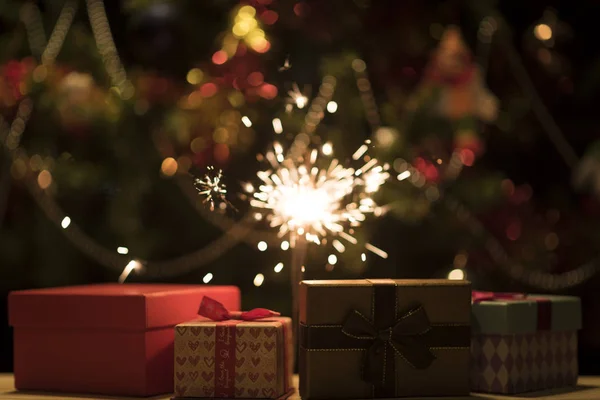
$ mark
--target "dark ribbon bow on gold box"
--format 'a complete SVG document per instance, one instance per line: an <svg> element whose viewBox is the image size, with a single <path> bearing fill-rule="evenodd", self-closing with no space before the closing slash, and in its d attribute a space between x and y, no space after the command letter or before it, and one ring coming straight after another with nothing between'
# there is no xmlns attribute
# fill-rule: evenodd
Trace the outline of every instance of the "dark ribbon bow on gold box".
<svg viewBox="0 0 600 400"><path fill-rule="evenodd" d="M396 285L378 284L373 286L373 317L372 321L356 310L351 310L343 325L301 325L300 345L308 351L337 350L351 350L362 349L366 351L363 366L363 380L373 384L373 397L396 397L396 375L395 370L396 354L415 369L427 369L436 359L431 349L436 347L455 348L468 348L470 344L470 326L457 324L445 325L431 324L424 307L418 303L401 313L396 308Z"/></svg>

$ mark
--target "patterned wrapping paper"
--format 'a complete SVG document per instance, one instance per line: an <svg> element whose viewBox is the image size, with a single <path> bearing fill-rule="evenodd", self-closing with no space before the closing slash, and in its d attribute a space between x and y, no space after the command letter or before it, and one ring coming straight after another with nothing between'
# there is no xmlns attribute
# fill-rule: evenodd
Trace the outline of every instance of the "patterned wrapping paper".
<svg viewBox="0 0 600 400"><path fill-rule="evenodd" d="M527 295L515 293L472 292L472 309L473 327L471 347L471 390L477 392L512 394L545 390L576 385L578 374L577 331L581 328L581 306L578 297L549 295Z"/></svg>
<svg viewBox="0 0 600 400"><path fill-rule="evenodd" d="M179 398L278 398L286 395L290 391L292 363L291 319L283 317L274 317L265 320L244 322L240 321L231 321L215 322L207 320L197 320L178 325L175 330L175 395Z"/></svg>
<svg viewBox="0 0 600 400"><path fill-rule="evenodd" d="M476 335L472 337L471 360L472 364L471 373L471 387L473 391L512 394L556 388L576 385L578 373L577 348L577 331L542 331L530 334Z"/></svg>

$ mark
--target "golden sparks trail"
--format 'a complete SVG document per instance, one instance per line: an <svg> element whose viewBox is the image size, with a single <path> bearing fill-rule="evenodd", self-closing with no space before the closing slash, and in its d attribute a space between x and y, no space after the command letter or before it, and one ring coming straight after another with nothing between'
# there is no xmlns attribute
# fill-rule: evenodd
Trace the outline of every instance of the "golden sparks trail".
<svg viewBox="0 0 600 400"><path fill-rule="evenodd" d="M279 228L278 236L284 240L288 235L293 248L296 241L303 237L309 242L320 244L325 237L329 235L337 237L353 244L357 243L356 238L351 235L352 229L358 227L366 218L366 214L377 213L381 211L371 197L389 177L389 165L380 165L376 159L365 157L366 163L358 169L343 166L338 159L331 157L330 144L320 152L315 148L303 157L296 159L284 156L284 151L281 143L275 142L272 150L267 152L264 157L272 168L256 172L261 184L256 188L250 184L245 184L245 189L252 197L250 204L257 212L257 219L265 218L273 228ZM367 150L371 141L367 141L353 156L354 161L360 159ZM388 254L369 243L365 248L386 259ZM336 250L342 253L346 247L337 239L332 242Z"/></svg>
<svg viewBox="0 0 600 400"><path fill-rule="evenodd" d="M221 209L227 208L227 206L232 207L231 203L226 199L227 191L226 186L223 180L222 170L215 170L214 166L209 166L203 178L194 177L194 185L199 195L204 197L203 203L206 204L208 203L211 211L214 211L216 202L218 202Z"/></svg>

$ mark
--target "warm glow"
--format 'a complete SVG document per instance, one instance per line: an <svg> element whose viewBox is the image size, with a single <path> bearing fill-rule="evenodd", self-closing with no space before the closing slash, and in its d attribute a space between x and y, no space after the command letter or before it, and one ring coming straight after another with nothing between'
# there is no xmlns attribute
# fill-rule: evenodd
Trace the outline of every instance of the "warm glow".
<svg viewBox="0 0 600 400"><path fill-rule="evenodd" d="M208 284L213 278L213 274L211 273L207 273L203 278L203 282L206 284Z"/></svg>
<svg viewBox="0 0 600 400"><path fill-rule="evenodd" d="M551 39L553 34L551 27L546 24L538 24L534 29L534 33L535 35L539 40L546 41Z"/></svg>
<svg viewBox="0 0 600 400"><path fill-rule="evenodd" d="M38 184L40 188L45 190L46 189L52 184L52 177L51 173L47 170L42 170L39 174L37 180Z"/></svg>
<svg viewBox="0 0 600 400"><path fill-rule="evenodd" d="M461 269L454 269L450 271L448 275L448 279L453 280L463 280L465 277L464 271Z"/></svg>
<svg viewBox="0 0 600 400"><path fill-rule="evenodd" d="M61 226L64 230L65 229L70 225L71 221L70 217L66 216L65 216L61 222Z"/></svg>
<svg viewBox="0 0 600 400"><path fill-rule="evenodd" d="M244 125L249 128L250 127L252 126L252 122L251 121L247 116L243 116L241 120Z"/></svg>
<svg viewBox="0 0 600 400"><path fill-rule="evenodd" d="M322 146L322 153L327 156L328 156L332 155L333 151L333 147L331 143L329 141Z"/></svg>
<svg viewBox="0 0 600 400"><path fill-rule="evenodd" d="M319 162L319 149L312 149L304 157L286 158L282 145L276 142L272 150L259 158L270 162L269 169L257 172L260 184L246 191L253 197L250 203L256 210L264 214L271 227L278 227L279 235L282 239L289 235L292 246L297 238L304 237L307 241L320 244L322 239L330 234L353 244L358 243L351 228L359 226L366 218L366 214L373 214L378 208L373 200L364 193L375 193L389 176L386 166L378 165L377 159L371 159L358 170L343 167L337 159L329 158L329 165ZM364 248L386 258L387 253L367 243ZM333 244L337 251L342 252L346 249L340 240L334 239ZM323 152L334 152L330 143ZM286 250L289 244L282 244L282 249Z"/></svg>
<svg viewBox="0 0 600 400"><path fill-rule="evenodd" d="M274 271L277 273L281 272L284 266L285 265L281 262L280 262L274 267Z"/></svg>
<svg viewBox="0 0 600 400"><path fill-rule="evenodd" d="M228 57L226 52L222 50L219 50L213 54L212 59L213 63L217 65L221 65L225 63L227 61Z"/></svg>
<svg viewBox="0 0 600 400"><path fill-rule="evenodd" d="M300 96L295 99L296 105L299 109L301 109L305 107L308 101L307 97L305 96Z"/></svg>
<svg viewBox="0 0 600 400"><path fill-rule="evenodd" d="M177 162L174 158L170 157L163 159L163 161L161 167L161 172L166 176L173 176L177 171L178 166Z"/></svg>
<svg viewBox="0 0 600 400"><path fill-rule="evenodd" d="M117 253L125 255L126 253L127 255L129 251L127 247L118 247L117 249Z"/></svg>
<svg viewBox="0 0 600 400"><path fill-rule="evenodd" d="M329 101L331 102L328 102L326 107L328 112L333 113L335 113L336 112L338 108L338 104L334 101Z"/></svg>
<svg viewBox="0 0 600 400"><path fill-rule="evenodd" d="M188 73L186 78L187 78L188 83L195 85L201 83L202 80L204 75L202 71L198 68L192 68Z"/></svg>
<svg viewBox="0 0 600 400"><path fill-rule="evenodd" d="M283 132L283 128L281 120L279 118L275 118L272 122L274 131L276 134L280 134Z"/></svg>
<svg viewBox="0 0 600 400"><path fill-rule="evenodd" d="M260 241L257 245L258 250L261 251L266 251L268 247L267 243L264 241Z"/></svg>
<svg viewBox="0 0 600 400"><path fill-rule="evenodd" d="M256 287L260 287L263 283L265 278L263 274L260 273L256 275L253 281L253 283Z"/></svg>

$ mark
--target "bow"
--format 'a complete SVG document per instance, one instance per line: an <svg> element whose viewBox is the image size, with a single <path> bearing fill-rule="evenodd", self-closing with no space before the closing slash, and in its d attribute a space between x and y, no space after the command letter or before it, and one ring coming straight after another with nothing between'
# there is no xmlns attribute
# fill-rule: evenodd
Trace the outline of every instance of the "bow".
<svg viewBox="0 0 600 400"><path fill-rule="evenodd" d="M201 303L198 313L200 315L208 318L214 321L237 320L251 321L280 315L280 313L262 308L258 308L248 311L243 312L237 311L231 312L221 303L209 297L204 296Z"/></svg>
<svg viewBox="0 0 600 400"><path fill-rule="evenodd" d="M393 326L378 330L370 321L356 310L350 313L343 326L342 331L345 335L357 339L373 341L367 352L363 380L373 383L385 381L385 368L386 358L391 357L394 351L414 367L418 369L424 369L430 366L435 357L424 340L424 336L431 328L429 320L423 307L419 305L400 317Z"/></svg>
<svg viewBox="0 0 600 400"><path fill-rule="evenodd" d="M510 300L522 300L526 299L527 295L520 293L512 293L492 292L472 291L472 303L478 303L483 301Z"/></svg>

